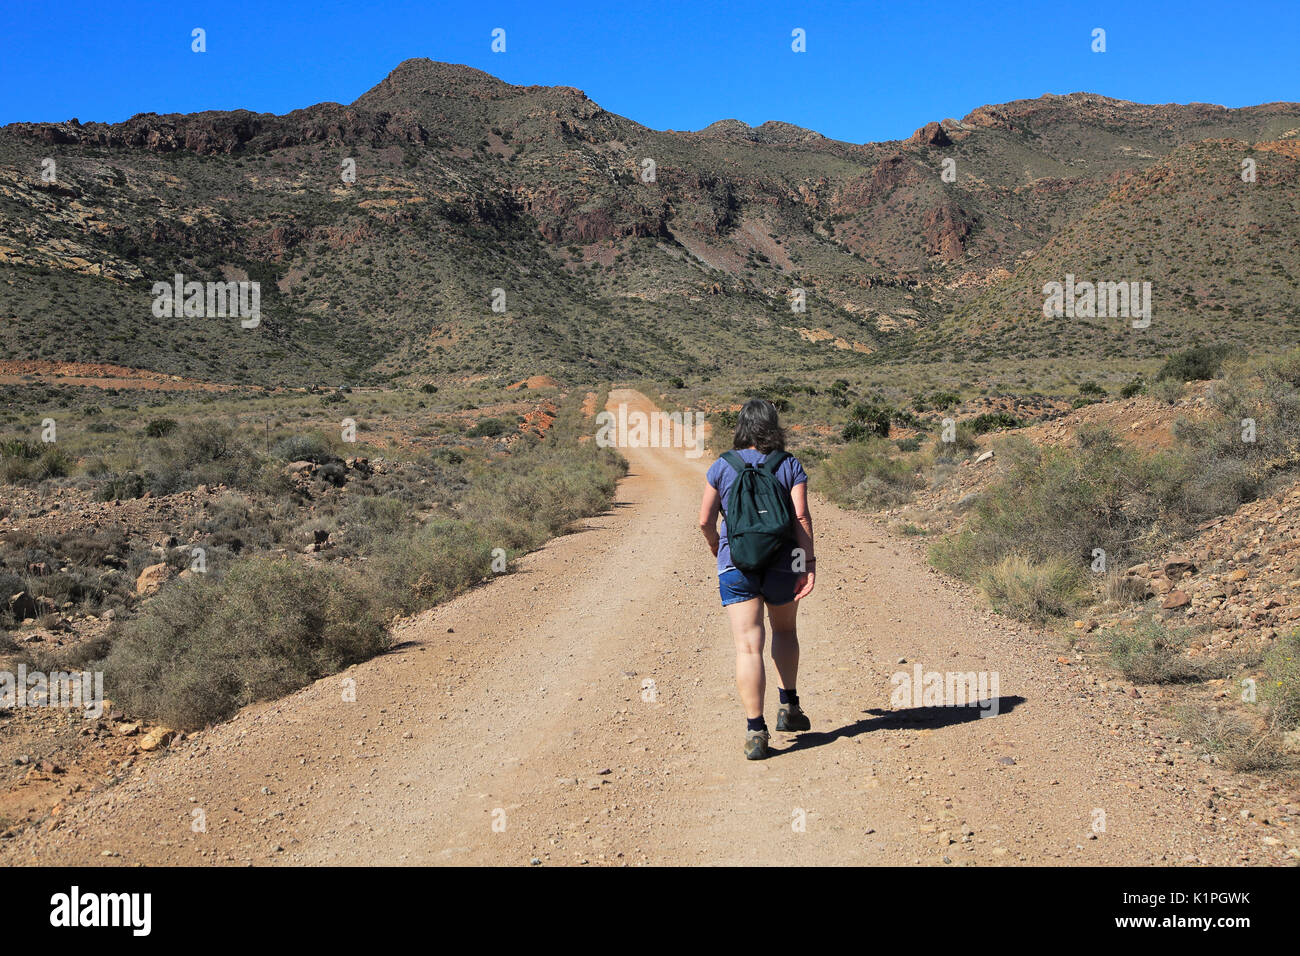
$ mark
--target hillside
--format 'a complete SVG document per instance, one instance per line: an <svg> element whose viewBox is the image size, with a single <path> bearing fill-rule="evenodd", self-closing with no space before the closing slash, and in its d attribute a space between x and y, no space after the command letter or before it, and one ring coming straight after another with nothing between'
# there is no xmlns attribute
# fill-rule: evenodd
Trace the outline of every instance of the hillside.
<svg viewBox="0 0 1300 956"><path fill-rule="evenodd" d="M1143 171L1123 178L1101 201L1056 233L1043 249L1008 277L963 305L932 331L934 340L963 343L982 356L1015 354L1066 355L1093 348L1100 357L1123 355L1163 356L1195 340L1234 341L1258 350L1293 343L1300 324L1296 279L1300 264L1300 141L1250 143L1228 138L1182 145ZM1151 326L1139 331L1119 317L1044 318L1044 284L1064 280L1067 273L1086 281L1151 282L1152 292ZM1255 161L1256 182L1244 182L1240 172L1245 158Z"/></svg>
<svg viewBox="0 0 1300 956"><path fill-rule="evenodd" d="M907 141L849 145L784 122L720 121L698 132L655 131L606 111L572 87L513 86L469 67L409 59L351 105L325 103L279 116L244 111L135 116L123 123L27 123L0 128L0 345L9 359L118 364L205 380L274 385L552 375L562 381L765 372L779 353L791 371L851 369L888 359L926 360L951 354L955 344L986 352L984 332L1037 356L1088 347L1087 330L1046 342L1041 322L1003 338L1029 304L1006 293L1048 269L1102 267L1117 228L1144 238L1116 249L1120 266L1158 248L1197 281L1182 309L1222 306L1226 336L1271 338L1279 302L1293 301L1295 157L1261 146L1258 190L1233 188L1234 167L1212 164L1300 129L1300 104L1278 104L1231 110L1205 104L1145 106L1083 93L979 108L960 121L927 122ZM151 287L179 273L194 281L259 281L263 322L250 330L227 318L154 317ZM1244 228L1250 241L1234 251L1219 246ZM807 312L790 311L793 289L806 291ZM938 175L946 158L956 160L954 183ZM492 311L493 289L505 290L505 312ZM55 161L56 181L41 178L45 158ZM340 177L347 159L355 160L355 183Z"/></svg>

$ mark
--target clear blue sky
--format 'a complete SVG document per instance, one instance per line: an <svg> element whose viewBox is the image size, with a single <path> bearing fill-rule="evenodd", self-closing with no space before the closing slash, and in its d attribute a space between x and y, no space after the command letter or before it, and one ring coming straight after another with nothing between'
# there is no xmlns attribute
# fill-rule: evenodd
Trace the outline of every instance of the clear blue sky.
<svg viewBox="0 0 1300 956"><path fill-rule="evenodd" d="M982 104L1084 90L1142 102L1210 102L1233 106L1300 98L1300 0L1184 0L1180 2L938 2L738 3L731 0L466 3L312 0L194 3L177 0L6 0L0 16L0 122L53 120L120 121L136 113L240 108L278 113L324 101L351 102L407 57L466 63L514 83L575 85L605 108L657 129L697 129L721 118L787 121L853 142L900 138L927 121L961 116ZM207 53L191 53L191 29L206 29ZM1106 29L1107 53L1091 52L1091 34L1097 26ZM808 52L796 55L790 48L794 28L806 30ZM506 53L490 52L491 30L506 30Z"/></svg>

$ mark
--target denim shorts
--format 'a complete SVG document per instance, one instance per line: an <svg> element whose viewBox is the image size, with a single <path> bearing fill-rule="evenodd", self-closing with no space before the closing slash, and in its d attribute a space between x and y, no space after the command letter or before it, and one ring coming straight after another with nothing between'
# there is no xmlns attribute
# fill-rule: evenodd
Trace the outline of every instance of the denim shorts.
<svg viewBox="0 0 1300 956"><path fill-rule="evenodd" d="M719 574L719 585L722 607L760 597L769 605L779 606L789 603L793 600L800 575L787 570L771 569L760 572L747 572L733 568Z"/></svg>

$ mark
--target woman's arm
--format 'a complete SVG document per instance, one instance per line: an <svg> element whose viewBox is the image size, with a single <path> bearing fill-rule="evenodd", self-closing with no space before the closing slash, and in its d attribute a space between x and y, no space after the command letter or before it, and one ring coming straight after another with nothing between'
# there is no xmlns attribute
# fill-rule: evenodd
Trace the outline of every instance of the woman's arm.
<svg viewBox="0 0 1300 956"><path fill-rule="evenodd" d="M815 582L815 556L813 538L813 526L807 498L807 482L802 482L791 488L791 497L794 507L795 526L794 531L796 548L802 549L807 571L802 580L795 596L795 600L799 600L812 593Z"/></svg>
<svg viewBox="0 0 1300 956"><path fill-rule="evenodd" d="M717 520L720 510L720 499L717 491L713 486L706 483L699 515L699 526L713 554L717 556L719 544L719 534L717 526Z"/></svg>

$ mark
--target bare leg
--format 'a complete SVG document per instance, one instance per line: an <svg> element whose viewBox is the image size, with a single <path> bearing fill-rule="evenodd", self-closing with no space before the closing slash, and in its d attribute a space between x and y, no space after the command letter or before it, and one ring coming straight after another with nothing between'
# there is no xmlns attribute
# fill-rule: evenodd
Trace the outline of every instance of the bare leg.
<svg viewBox="0 0 1300 956"><path fill-rule="evenodd" d="M778 686L784 689L797 689L797 677L800 654L796 622L798 602L794 601L781 606L768 606L768 614L772 632L771 655L777 672Z"/></svg>
<svg viewBox="0 0 1300 956"><path fill-rule="evenodd" d="M762 611L764 603L760 597L726 606L736 649L736 679L739 696L747 718L753 719L761 716L765 690L765 672L763 658L765 635Z"/></svg>

